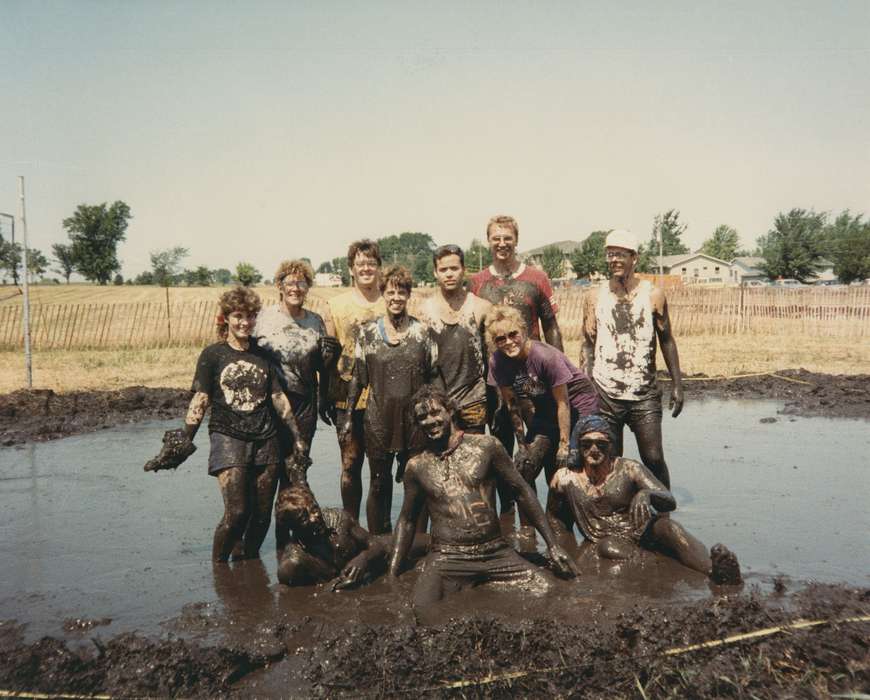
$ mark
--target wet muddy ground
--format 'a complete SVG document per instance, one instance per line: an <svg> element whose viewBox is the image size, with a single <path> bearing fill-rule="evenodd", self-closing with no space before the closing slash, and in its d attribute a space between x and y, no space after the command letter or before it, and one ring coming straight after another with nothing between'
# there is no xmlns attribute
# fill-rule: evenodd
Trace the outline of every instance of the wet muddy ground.
<svg viewBox="0 0 870 700"><path fill-rule="evenodd" d="M360 590L333 595L325 586L290 590L276 584L273 533L264 544L262 560L215 568L209 563L211 532L221 512L218 487L206 474L206 442L199 436L200 450L175 473L144 474L140 465L159 448L162 431L179 423L186 400L162 407L175 419L131 424L69 438L0 449L0 621L0 690L199 696L231 695L322 696L398 695L425 690L434 695L481 696L586 694L592 696L688 696L813 696L870 689L867 621L831 623L709 649L664 656L666 650L799 619L835 621L869 615L867 536L870 517L862 503L870 485L865 469L870 437L866 421L796 416L779 401L701 400L697 391L679 420L665 419L665 445L680 508L674 516L705 542L725 541L740 557L748 582L742 590L712 589L703 577L659 556L587 570L579 581L560 582L556 590L538 598L483 587L448 601L436 613L438 624L418 626L407 603L416 574L409 572L392 585L382 579ZM332 430L320 425L313 452L312 485L324 506L339 506L337 452ZM535 543L513 535L534 560Z"/></svg>

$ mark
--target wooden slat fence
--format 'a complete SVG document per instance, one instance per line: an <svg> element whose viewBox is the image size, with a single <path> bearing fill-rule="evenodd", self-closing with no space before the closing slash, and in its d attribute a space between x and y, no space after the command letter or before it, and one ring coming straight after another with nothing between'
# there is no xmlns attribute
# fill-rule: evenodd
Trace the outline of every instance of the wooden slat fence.
<svg viewBox="0 0 870 700"><path fill-rule="evenodd" d="M795 333L853 338L870 338L870 287L845 287L841 288L780 289L758 288L673 288L667 292L672 325L677 335L782 334ZM150 348L206 344L215 338L214 324L218 306L212 300L169 304L154 302L103 304L56 304L36 305L31 308L31 337L35 350L106 348ZM585 290L570 288L557 290L560 328L566 340L580 340ZM22 308L18 304L0 306L0 349L14 349L23 347ZM413 295L409 306L411 313L431 290L421 290ZM326 301L312 294L308 307L322 313ZM266 296L264 304L276 303L277 299Z"/></svg>

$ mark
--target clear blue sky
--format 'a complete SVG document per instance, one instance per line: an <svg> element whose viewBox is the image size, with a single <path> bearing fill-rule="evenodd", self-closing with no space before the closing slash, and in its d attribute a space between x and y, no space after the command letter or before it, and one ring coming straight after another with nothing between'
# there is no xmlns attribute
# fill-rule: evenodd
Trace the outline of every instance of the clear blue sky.
<svg viewBox="0 0 870 700"><path fill-rule="evenodd" d="M677 207L688 224L687 243L696 248L720 222L737 227L745 246L770 227L777 212L793 207L870 212L870 2L395 2L45 2L0 0L0 211L15 211L15 175L26 176L30 244L49 252L51 244L67 240L60 223L80 203L126 200L135 215L120 251L126 276L147 269L149 251L179 245L190 248L187 266L231 267L244 258L270 277L280 258L308 256L316 263L344 253L349 240L410 230L429 232L437 242L467 244L495 213L510 213L520 221L522 249L604 228L625 227L647 237L656 213Z"/></svg>

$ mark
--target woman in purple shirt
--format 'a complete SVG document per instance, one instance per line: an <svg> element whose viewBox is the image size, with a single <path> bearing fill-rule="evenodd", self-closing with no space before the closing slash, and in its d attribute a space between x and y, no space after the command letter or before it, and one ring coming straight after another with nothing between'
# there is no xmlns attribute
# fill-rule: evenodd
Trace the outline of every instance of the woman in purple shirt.
<svg viewBox="0 0 870 700"><path fill-rule="evenodd" d="M597 412L597 396L589 378L558 349L528 337L522 317L515 309L505 305L496 305L488 313L485 325L487 341L493 351L489 363L489 385L497 386L510 413L518 447L517 462L521 472L534 489L534 480L544 467L548 484L556 469L567 465L571 428L579 418ZM517 394L527 396L530 404L519 405Z"/></svg>

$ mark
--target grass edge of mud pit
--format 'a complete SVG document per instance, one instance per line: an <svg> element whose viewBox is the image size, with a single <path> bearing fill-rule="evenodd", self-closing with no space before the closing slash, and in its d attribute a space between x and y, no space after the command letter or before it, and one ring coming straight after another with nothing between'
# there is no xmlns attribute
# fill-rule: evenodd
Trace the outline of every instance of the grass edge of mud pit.
<svg viewBox="0 0 870 700"><path fill-rule="evenodd" d="M467 697L503 697L514 694L604 697L773 697L790 696L811 697L864 692L870 687L870 589L830 585L811 585L795 593L763 595L756 589L679 606L638 606L614 615L593 615L588 625L559 625L557 620L505 621L488 617L455 618L437 626L349 624L327 624L306 618L298 624L277 623L263 630L277 644L268 652L202 646L176 638L153 640L127 633L104 642L92 636L92 649L48 637L31 644L21 644L21 628L12 623L0 623L0 689L5 691L133 696L295 695L337 697L429 695ZM709 648L686 648L734 635L746 636ZM822 621L813 627L771 630L801 620Z"/></svg>
<svg viewBox="0 0 870 700"><path fill-rule="evenodd" d="M0 395L0 445L7 446L51 440L126 424L158 419L183 419L191 395L189 391L175 388L149 388L141 386L132 386L118 390L57 393L49 389L28 390L24 389ZM785 404L782 413L797 416L823 416L862 419L870 419L870 374L836 375L813 373L801 368L728 377L684 376L684 390L689 401L705 398L780 400ZM659 372L659 382L667 398L670 392L671 383L667 373Z"/></svg>

